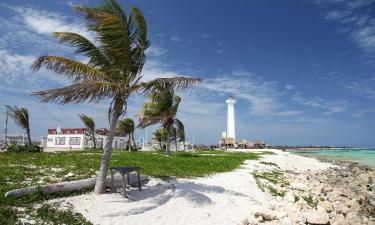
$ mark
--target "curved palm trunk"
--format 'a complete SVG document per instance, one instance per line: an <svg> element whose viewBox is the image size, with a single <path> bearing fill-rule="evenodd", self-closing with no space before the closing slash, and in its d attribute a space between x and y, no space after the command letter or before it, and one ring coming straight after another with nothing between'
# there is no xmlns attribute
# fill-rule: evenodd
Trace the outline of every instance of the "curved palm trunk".
<svg viewBox="0 0 375 225"><path fill-rule="evenodd" d="M128 148L129 153L132 149L131 139L131 135L129 132L128 139L128 147L127 145Z"/></svg>
<svg viewBox="0 0 375 225"><path fill-rule="evenodd" d="M136 143L134 139L134 133L132 133L132 139L134 146L134 150L137 151L137 148Z"/></svg>
<svg viewBox="0 0 375 225"><path fill-rule="evenodd" d="M30 130L31 129L27 128L26 131L27 132L28 144L31 145L32 144Z"/></svg>
<svg viewBox="0 0 375 225"><path fill-rule="evenodd" d="M93 139L93 146L95 150L96 148L96 142L95 135L95 131L94 129L92 137Z"/></svg>
<svg viewBox="0 0 375 225"><path fill-rule="evenodd" d="M117 102L114 107L111 114L110 120L109 135L103 151L102 160L98 177L97 178L94 191L95 194L101 194L105 192L105 182L110 161L110 158L112 150L112 145L118 120L120 116L123 107L123 103L121 103Z"/></svg>
<svg viewBox="0 0 375 225"><path fill-rule="evenodd" d="M175 137L175 143L176 153L178 149L177 135L175 135L174 139Z"/></svg>
<svg viewBox="0 0 375 225"><path fill-rule="evenodd" d="M166 132L166 150L165 154L168 155L170 155L170 139L169 132Z"/></svg>

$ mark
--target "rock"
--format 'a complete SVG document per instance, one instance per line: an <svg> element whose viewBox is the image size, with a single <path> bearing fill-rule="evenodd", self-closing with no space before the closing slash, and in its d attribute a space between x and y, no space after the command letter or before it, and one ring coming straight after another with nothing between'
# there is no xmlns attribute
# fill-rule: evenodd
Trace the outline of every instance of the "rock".
<svg viewBox="0 0 375 225"><path fill-rule="evenodd" d="M324 211L331 212L333 209L332 204L328 201L319 201L318 206L320 206L326 210Z"/></svg>
<svg viewBox="0 0 375 225"><path fill-rule="evenodd" d="M373 206L375 206L375 197L373 196L369 196L368 199L368 203Z"/></svg>
<svg viewBox="0 0 375 225"><path fill-rule="evenodd" d="M375 225L375 221L368 221L367 225Z"/></svg>
<svg viewBox="0 0 375 225"><path fill-rule="evenodd" d="M279 221L278 225L294 225L295 224L289 217L285 217L280 220Z"/></svg>
<svg viewBox="0 0 375 225"><path fill-rule="evenodd" d="M276 211L274 211L267 209L263 209L256 211L254 214L255 217L261 216L264 220L275 220L277 216L275 212Z"/></svg>
<svg viewBox="0 0 375 225"><path fill-rule="evenodd" d="M331 224L334 225L351 225L345 218L342 214L340 214L336 216L335 219L332 219Z"/></svg>
<svg viewBox="0 0 375 225"><path fill-rule="evenodd" d="M276 213L276 217L279 221L282 217L283 218L287 216L287 213L283 211L282 212L278 212Z"/></svg>
<svg viewBox="0 0 375 225"><path fill-rule="evenodd" d="M333 206L336 211L341 214L345 214L351 211L350 210L350 209L340 202L338 201L337 201L333 203Z"/></svg>
<svg viewBox="0 0 375 225"><path fill-rule="evenodd" d="M304 214L304 215L306 218L308 224L312 224L321 225L329 224L329 215L327 213L316 211L310 211L305 213Z"/></svg>
<svg viewBox="0 0 375 225"><path fill-rule="evenodd" d="M296 183L294 182L290 184L290 187L295 190L298 190L303 191L308 190L308 189L307 185L306 185L302 183Z"/></svg>
<svg viewBox="0 0 375 225"><path fill-rule="evenodd" d="M362 173L361 172L361 170L357 167L353 167L351 170L351 172L355 175Z"/></svg>
<svg viewBox="0 0 375 225"><path fill-rule="evenodd" d="M323 185L322 193L323 192L324 193L331 192L333 190L331 185L327 184Z"/></svg>
<svg viewBox="0 0 375 225"><path fill-rule="evenodd" d="M248 218L246 218L242 220L240 224L243 225L249 225L250 224Z"/></svg>
<svg viewBox="0 0 375 225"><path fill-rule="evenodd" d="M295 200L293 193L290 191L289 192L288 191L284 197L284 199L290 202L293 202L294 204Z"/></svg>

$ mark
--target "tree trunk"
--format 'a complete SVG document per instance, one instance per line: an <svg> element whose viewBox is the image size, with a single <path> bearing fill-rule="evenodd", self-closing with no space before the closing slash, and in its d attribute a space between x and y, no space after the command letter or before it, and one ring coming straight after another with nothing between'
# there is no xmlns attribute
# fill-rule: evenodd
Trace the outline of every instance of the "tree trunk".
<svg viewBox="0 0 375 225"><path fill-rule="evenodd" d="M112 149L112 145L118 120L124 105L125 104L121 101L116 101L110 116L110 121L109 134L107 137L107 141L104 148L102 156L102 160L98 177L97 178L94 191L95 194L103 194L105 191L105 181L110 162L110 158Z"/></svg>
<svg viewBox="0 0 375 225"><path fill-rule="evenodd" d="M165 154L170 155L170 139L169 132L166 132L166 150Z"/></svg>
<svg viewBox="0 0 375 225"><path fill-rule="evenodd" d="M32 143L31 139L30 130L28 127L26 131L27 131L28 144L31 145Z"/></svg>
<svg viewBox="0 0 375 225"><path fill-rule="evenodd" d="M162 141L159 141L159 144L160 150L163 150L162 143Z"/></svg>
<svg viewBox="0 0 375 225"><path fill-rule="evenodd" d="M137 151L137 148L136 143L134 139L134 133L132 133L132 139L134 146L135 151Z"/></svg>
<svg viewBox="0 0 375 225"><path fill-rule="evenodd" d="M96 148L96 142L95 135L95 131L94 129L92 137L93 139L93 146L95 150Z"/></svg>
<svg viewBox="0 0 375 225"><path fill-rule="evenodd" d="M132 150L131 137L131 133L129 133L128 138L128 151L130 152Z"/></svg>
<svg viewBox="0 0 375 225"><path fill-rule="evenodd" d="M183 140L183 149L185 152L185 140Z"/></svg>
<svg viewBox="0 0 375 225"><path fill-rule="evenodd" d="M176 153L178 149L177 135L176 133L175 139L175 143Z"/></svg>

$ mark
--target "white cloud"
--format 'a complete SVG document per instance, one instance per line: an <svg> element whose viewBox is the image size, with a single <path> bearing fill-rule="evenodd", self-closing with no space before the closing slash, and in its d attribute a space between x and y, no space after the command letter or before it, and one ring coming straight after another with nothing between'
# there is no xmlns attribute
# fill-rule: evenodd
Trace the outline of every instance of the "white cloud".
<svg viewBox="0 0 375 225"><path fill-rule="evenodd" d="M236 71L231 74L209 79L204 80L203 87L209 90L219 93L224 93L232 95L238 98L243 99L251 103L251 114L259 116L270 116L275 114L282 106L278 99L279 94L276 89L277 87L277 83L273 81L266 81L259 77L245 71Z"/></svg>
<svg viewBox="0 0 375 225"><path fill-rule="evenodd" d="M203 33L205 34L202 34L202 38L204 39L208 39L212 38L212 35L207 33Z"/></svg>
<svg viewBox="0 0 375 225"><path fill-rule="evenodd" d="M54 32L62 32L67 31L77 33L82 35L94 41L93 34L87 30L85 24L72 18L68 18L58 13L50 12L43 10L39 10L34 8L26 7L17 7L3 4L2 6L16 13L24 25L29 29L39 34L50 35Z"/></svg>
<svg viewBox="0 0 375 225"><path fill-rule="evenodd" d="M296 96L291 99L305 106L311 107L313 108L320 109L324 110L323 114L326 115L330 115L334 113L340 113L346 111L347 107L347 103L346 102L341 100L337 100L329 101L319 97L316 97L309 99L298 96Z"/></svg>
<svg viewBox="0 0 375 225"><path fill-rule="evenodd" d="M345 26L344 30L348 33L350 37L357 46L367 53L375 53L375 25L374 10L370 10L371 8L374 9L375 4L375 0L358 0L354 1L350 0L342 0L338 1L334 0L318 0L314 2L318 3L317 4L325 6L326 12L326 18L328 19L337 21Z"/></svg>
<svg viewBox="0 0 375 225"><path fill-rule="evenodd" d="M166 50L156 46L152 46L150 47L146 50L146 54L152 56L159 56L165 54Z"/></svg>
<svg viewBox="0 0 375 225"><path fill-rule="evenodd" d="M293 85L285 85L285 87L287 90L291 90L295 89L295 86Z"/></svg>
<svg viewBox="0 0 375 225"><path fill-rule="evenodd" d="M375 78L372 78L368 79L360 79L352 81L347 82L343 82L342 85L344 88L352 93L357 94L360 96L362 96L370 99L375 100Z"/></svg>
<svg viewBox="0 0 375 225"><path fill-rule="evenodd" d="M179 37L175 36L171 36L170 39L172 41L177 43L182 42L182 39Z"/></svg>

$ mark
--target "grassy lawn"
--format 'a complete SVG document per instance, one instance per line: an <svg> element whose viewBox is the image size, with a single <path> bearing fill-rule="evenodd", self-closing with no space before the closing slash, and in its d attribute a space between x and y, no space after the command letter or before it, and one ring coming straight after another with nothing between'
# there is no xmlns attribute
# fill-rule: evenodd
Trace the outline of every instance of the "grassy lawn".
<svg viewBox="0 0 375 225"><path fill-rule="evenodd" d="M95 177L100 165L101 156L101 152L97 150L85 150L85 151L50 153L0 153L0 224L12 223L16 220L19 213L15 207L21 207L26 209L26 214L30 210L39 218L49 210L56 210L51 206L36 210L32 210L33 203L41 202L47 199L80 193L62 193L51 196L31 195L21 198L4 198L5 192L13 189L58 182L76 180L86 178ZM175 153L169 156L154 152L134 152L114 151L111 157L111 166L130 165L138 166L142 167L142 174L164 178L172 176L181 177L195 177L213 174L214 173L230 171L238 167L245 160L255 160L259 158L259 154L251 153L230 153L222 151L201 151L194 153L181 152ZM58 213L53 213L57 218L52 218L46 217L45 220L57 224L67 220L74 224L74 220L78 224L84 224L79 215L74 215L70 212L61 212L61 219ZM6 222L2 221L3 218L7 219Z"/></svg>

